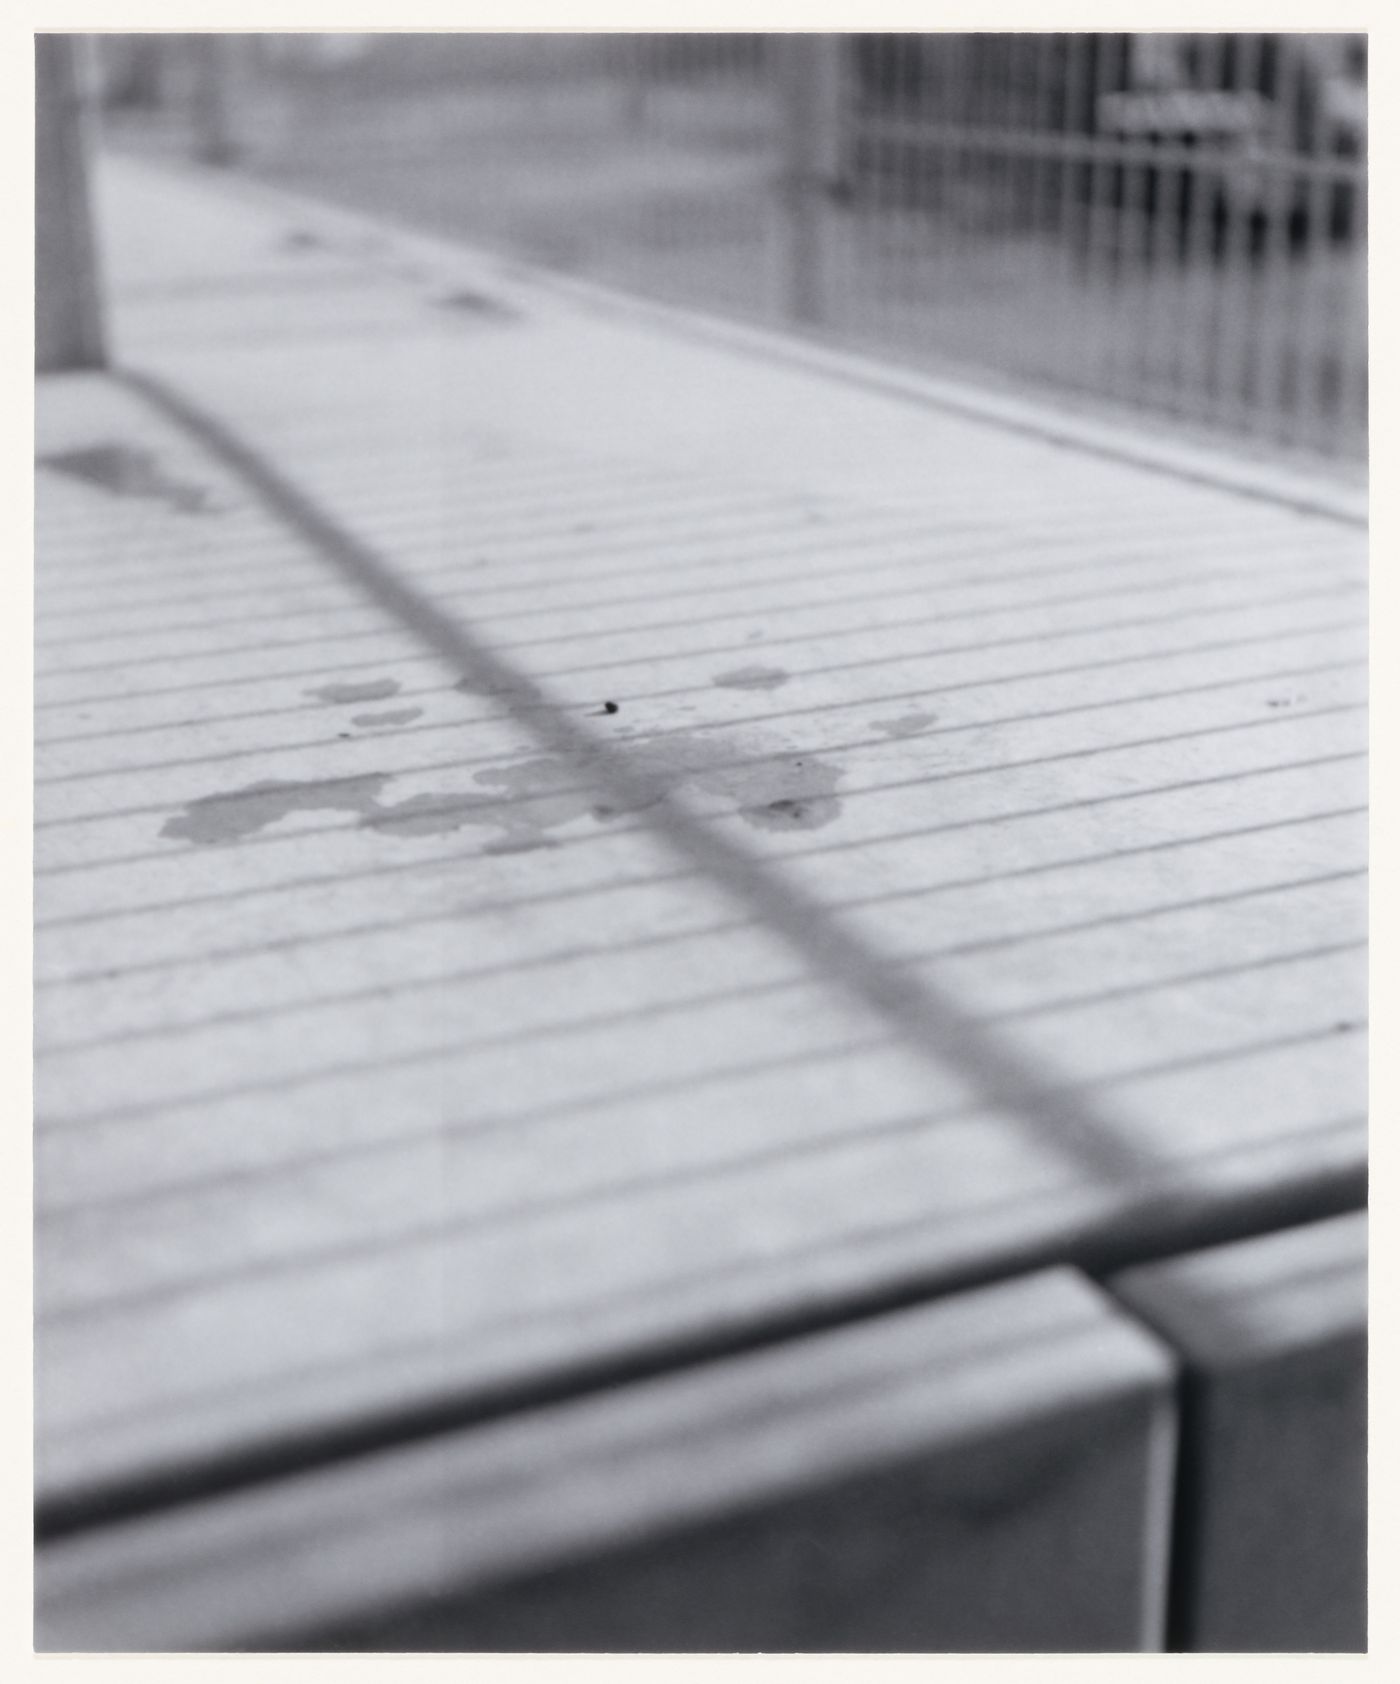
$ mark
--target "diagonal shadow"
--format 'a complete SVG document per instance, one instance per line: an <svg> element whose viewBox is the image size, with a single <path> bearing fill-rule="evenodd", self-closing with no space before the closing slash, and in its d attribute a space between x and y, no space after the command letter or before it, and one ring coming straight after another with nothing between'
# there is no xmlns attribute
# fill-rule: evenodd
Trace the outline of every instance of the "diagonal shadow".
<svg viewBox="0 0 1400 1684"><path fill-rule="evenodd" d="M961 1006L949 991L887 960L802 889L667 796L658 802L655 784L635 774L622 751L572 721L534 680L492 651L473 632L396 574L390 562L294 484L234 430L164 380L128 369L117 378L190 435L255 493L271 513L359 592L467 679L501 693L547 749L579 765L617 804L643 807L652 830L804 957L817 975L852 996L897 1032L908 1047L946 1074L950 1068L971 1081L987 1104L1026 1116L1079 1172L1101 1181L1151 1179L1155 1155L1123 1139L1121 1119L1101 1110L1086 1092L1071 1088Z"/></svg>

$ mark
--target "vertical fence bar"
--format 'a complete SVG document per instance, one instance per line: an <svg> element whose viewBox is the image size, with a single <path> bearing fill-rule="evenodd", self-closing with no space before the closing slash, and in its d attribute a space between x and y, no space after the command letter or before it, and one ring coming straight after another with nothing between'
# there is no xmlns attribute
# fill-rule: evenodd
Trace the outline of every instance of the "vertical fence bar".
<svg viewBox="0 0 1400 1684"><path fill-rule="evenodd" d="M1156 263L1156 227L1160 218L1164 171L1159 157L1143 149L1140 135L1133 134L1123 160L1118 262L1120 278L1115 338L1118 361L1117 393L1128 403L1151 404L1155 397L1155 330L1160 279ZM1120 61L1119 88L1124 91L1136 90L1145 79L1140 66L1139 37L1128 37Z"/></svg>
<svg viewBox="0 0 1400 1684"><path fill-rule="evenodd" d="M832 176L828 191L832 204L832 243L833 292L838 303L842 329L855 326L854 244L856 236L854 201L854 182L857 90L854 37L847 32L833 38L834 59L832 96L833 110Z"/></svg>
<svg viewBox="0 0 1400 1684"><path fill-rule="evenodd" d="M236 162L239 151L236 128L236 94L234 82L236 72L237 38L226 34L209 33L194 37L195 67L193 86L195 151L200 161L213 166L225 166Z"/></svg>
<svg viewBox="0 0 1400 1684"><path fill-rule="evenodd" d="M1365 458L1369 433L1368 384L1369 301L1367 256L1369 231L1368 176L1369 129L1365 83L1368 59L1367 36L1352 35L1347 46L1348 77L1361 84L1350 92L1355 118L1355 152L1347 178L1353 215L1347 254L1349 275L1346 298L1347 349L1343 390L1344 412L1354 430L1344 441L1350 453Z"/></svg>
<svg viewBox="0 0 1400 1684"><path fill-rule="evenodd" d="M36 151L36 368L42 372L102 367L107 360L87 166L86 128L78 54L81 40L73 35L41 34L35 37Z"/></svg>
<svg viewBox="0 0 1400 1684"><path fill-rule="evenodd" d="M914 277L917 264L910 247L908 231L917 226L918 208L903 188L910 158L916 155L919 142L909 116L916 107L915 82L919 52L917 36L880 36L871 92L877 126L871 154L872 204L869 219L864 327L880 336L893 337L901 331L900 323L909 318L908 299L917 282ZM888 119L894 126L883 132L878 125Z"/></svg>
<svg viewBox="0 0 1400 1684"><path fill-rule="evenodd" d="M1004 336L1014 327L1014 342L1010 347L1013 366L1018 373L1026 370L1037 326L1025 286L1025 259L1020 233L1026 196L1025 181L1032 160L1027 150L1028 135L1023 94L1025 85L1024 56L1030 38L1016 35L1001 37L999 107L993 114L1003 152L994 237L996 241L996 274L999 284L998 315Z"/></svg>
<svg viewBox="0 0 1400 1684"><path fill-rule="evenodd" d="M1058 224L1060 286L1065 308L1059 342L1058 372L1061 382L1075 390L1085 387L1088 356L1087 311L1091 304L1083 250L1087 242L1093 172L1089 149L1089 122L1086 113L1092 102L1090 37L1082 32L1065 35L1065 75L1062 137L1064 146Z"/></svg>
<svg viewBox="0 0 1400 1684"><path fill-rule="evenodd" d="M1247 173L1251 226L1246 244L1248 272L1243 342L1241 430L1257 437L1268 437L1273 423L1269 399L1269 374L1283 351L1274 331L1270 306L1273 294L1267 255L1270 236L1269 224L1275 210L1267 174L1250 163ZM1242 39L1242 62L1237 85L1246 93L1262 98L1268 77L1269 37L1256 33ZM1257 128L1250 129L1247 157L1258 150Z"/></svg>
<svg viewBox="0 0 1400 1684"><path fill-rule="evenodd" d="M1046 340L1058 336L1063 320L1063 302L1054 284L1054 212L1064 164L1054 156L1051 143L1055 133L1057 72L1061 65L1059 35L1048 33L1035 36L1035 54L1031 69L1031 92L1026 104L1026 127L1036 146L1029 163L1027 212L1022 262L1028 265L1033 273L1039 331L1034 341L1034 359L1028 370L1038 378L1047 374Z"/></svg>
<svg viewBox="0 0 1400 1684"><path fill-rule="evenodd" d="M1221 340L1217 358L1220 374L1220 392L1215 418L1217 425L1245 434L1257 432L1260 418L1257 392L1261 326L1258 295L1257 248L1260 210L1251 176L1235 144L1224 136L1219 143L1225 163L1223 178L1226 202L1226 218L1220 259L1221 313ZM1248 90L1259 78L1260 35L1240 34L1227 38L1231 56L1221 67L1217 90L1237 93Z"/></svg>
<svg viewBox="0 0 1400 1684"><path fill-rule="evenodd" d="M913 117L918 108L917 92L921 43L915 35L880 36L871 92L877 126L872 151L873 190L869 232L864 327L882 337L895 337L903 331L902 324L912 318L908 302L918 294L917 257L911 232L918 227L919 209L916 198L906 189L913 183L920 140ZM882 131L879 125L887 120L892 126Z"/></svg>
<svg viewBox="0 0 1400 1684"><path fill-rule="evenodd" d="M1226 187L1217 152L1197 146L1195 166L1189 172L1190 190L1183 244L1186 285L1178 334L1183 402L1190 419L1203 422L1213 419L1217 400L1220 318L1222 293L1218 241L1223 231L1217 213ZM1192 71L1188 83L1194 89L1211 86L1219 74L1223 38L1197 34L1189 38Z"/></svg>
<svg viewBox="0 0 1400 1684"><path fill-rule="evenodd" d="M1271 74L1262 90L1270 100L1271 114L1265 141L1264 200L1266 214L1260 262L1263 280L1261 314L1270 326L1272 351L1264 371L1261 399L1265 435L1276 441L1288 437L1288 416L1296 400L1297 372L1292 343L1290 314L1293 285L1290 273L1290 211L1300 184L1292 165L1292 146L1281 114L1287 109L1288 63L1276 46Z"/></svg>
<svg viewBox="0 0 1400 1684"><path fill-rule="evenodd" d="M1284 241L1290 281L1285 354L1290 375L1282 436L1286 443L1305 448L1316 441L1312 386L1314 268L1311 251L1319 193L1307 167L1310 160L1307 69L1303 55L1287 40L1283 46L1278 101L1279 140L1295 163L1287 199Z"/></svg>
<svg viewBox="0 0 1400 1684"><path fill-rule="evenodd" d="M1300 135L1299 150L1309 168L1302 237L1303 310L1299 324L1298 347L1303 366L1306 412L1302 443L1330 455L1339 451L1343 424L1341 367L1344 354L1345 304L1340 290L1346 277L1333 222L1334 201L1342 175L1332 148L1332 126L1326 110L1326 80L1336 69L1323 52L1332 38L1304 38L1301 52L1306 66L1298 119Z"/></svg>
<svg viewBox="0 0 1400 1684"><path fill-rule="evenodd" d="M614 37L615 46L614 67L621 84L620 114L624 130L639 135L646 127L649 114L648 89L645 62L647 37L639 33L627 33Z"/></svg>
<svg viewBox="0 0 1400 1684"><path fill-rule="evenodd" d="M1095 384L1107 395L1123 395L1123 347L1129 307L1127 295L1130 279L1128 251L1131 235L1131 167L1129 163L1133 137L1107 133L1101 114L1106 97L1122 92L1126 84L1126 37L1107 33L1098 38L1095 80L1095 106L1092 118L1099 187L1099 242L1105 289L1103 307L1097 314L1102 337L1098 353L1100 372Z"/></svg>
<svg viewBox="0 0 1400 1684"><path fill-rule="evenodd" d="M1136 343L1126 373L1126 395L1161 406L1165 399L1159 380L1158 339L1163 314L1162 301L1169 293L1168 263L1163 260L1162 228L1172 219L1176 195L1172 165L1177 147L1161 147L1157 158L1144 157L1135 169L1129 165L1126 197L1130 212L1130 252L1135 275L1136 319L1128 324ZM1164 65L1171 62L1174 43L1171 36L1154 37L1144 51L1143 36L1133 36L1128 50L1129 88L1155 91L1162 86Z"/></svg>
<svg viewBox="0 0 1400 1684"><path fill-rule="evenodd" d="M946 140L933 136L909 146L912 162L909 198L918 233L918 280L906 318L918 321L920 349L926 353L946 349L946 332L942 317L957 290L948 283L950 249L948 237L949 155ZM911 133L933 129L948 120L947 57L941 37L927 35L916 37L917 75L907 112Z"/></svg>
<svg viewBox="0 0 1400 1684"><path fill-rule="evenodd" d="M1162 147L1143 258L1152 286L1153 331L1146 341L1139 377L1164 412L1181 418L1189 406L1183 386L1183 370L1178 341L1180 327L1190 320L1188 301L1194 280L1186 255L1195 171L1190 151L1177 139ZM1188 37L1174 34L1158 53L1154 85L1159 86L1180 63Z"/></svg>
<svg viewBox="0 0 1400 1684"><path fill-rule="evenodd" d="M1008 360L1015 365L1022 325L1014 311L1009 317L1003 305L1006 264L1006 230L1009 219L1010 189L1010 150L1007 139L1010 72L1008 48L1011 38L1003 34L989 34L981 39L982 61L981 79L985 90L979 138L986 167L983 206L979 217L985 260L982 294L987 303L992 343L1001 342Z"/></svg>
<svg viewBox="0 0 1400 1684"><path fill-rule="evenodd" d="M814 326L824 319L828 306L825 266L826 226L836 172L839 141L841 65L839 37L819 34L793 34L784 38L783 64L784 124L784 191L787 239L785 289L788 313L795 322Z"/></svg>
<svg viewBox="0 0 1400 1684"><path fill-rule="evenodd" d="M1367 368L1368 308L1366 260L1367 212L1365 179L1357 172L1345 177L1352 193L1353 221L1345 253L1345 288L1342 299L1339 354L1341 359L1339 398L1340 448L1353 455L1364 455L1367 432Z"/></svg>
<svg viewBox="0 0 1400 1684"><path fill-rule="evenodd" d="M782 212L784 235L783 270L780 283L787 316L801 324L820 320L821 302L818 269L820 238L819 213L812 202L810 136L813 120L814 79L811 74L811 37L798 34L785 37L781 43L780 68L783 117L782 154Z"/></svg>
<svg viewBox="0 0 1400 1684"><path fill-rule="evenodd" d="M975 309L975 330L983 346L997 343L992 313L995 301L988 292L987 279L989 272L987 229L993 161L987 145L987 113L992 93L979 37L965 32L959 39L962 57L960 122L964 138L963 254L967 262L961 283Z"/></svg>
<svg viewBox="0 0 1400 1684"><path fill-rule="evenodd" d="M1116 367L1114 336L1120 281L1115 255L1121 226L1115 199L1122 160L1105 144L1099 128L1104 95L1112 91L1112 59L1117 37L1102 32L1093 37L1088 124L1092 150L1090 173L1090 212L1087 237L1090 286L1098 292L1090 327L1092 355L1088 385L1097 392L1113 392Z"/></svg>

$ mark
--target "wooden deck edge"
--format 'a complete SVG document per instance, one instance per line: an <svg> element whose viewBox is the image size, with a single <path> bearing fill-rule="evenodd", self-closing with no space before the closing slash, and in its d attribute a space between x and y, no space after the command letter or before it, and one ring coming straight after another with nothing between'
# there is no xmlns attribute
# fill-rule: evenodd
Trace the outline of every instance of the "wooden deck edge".
<svg viewBox="0 0 1400 1684"><path fill-rule="evenodd" d="M1075 1271L1060 1267L719 1363L382 1454L70 1540L41 1552L37 1573L39 1646L80 1649L279 1647L353 1649L812 1650L845 1633L857 1644L931 1652L1008 1647L1160 1648L1174 1448L1174 1362L1163 1343ZM872 1552L914 1564L909 1574L872 1570Z"/></svg>

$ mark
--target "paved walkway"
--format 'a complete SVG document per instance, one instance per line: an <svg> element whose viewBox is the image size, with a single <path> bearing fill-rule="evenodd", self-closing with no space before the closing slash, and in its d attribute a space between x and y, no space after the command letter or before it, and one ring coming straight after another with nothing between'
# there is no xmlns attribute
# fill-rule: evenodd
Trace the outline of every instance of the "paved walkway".
<svg viewBox="0 0 1400 1684"><path fill-rule="evenodd" d="M487 256L456 256L250 192L112 164L100 185L121 377L47 380L38 415L38 1481L52 1524L75 1522L97 1501L153 1502L167 1479L224 1478L364 1432L389 1439L446 1410L467 1416L1049 1261L1115 1262L1345 1207L1360 1198L1364 1145L1364 535L1354 523L1063 445L608 308Z"/></svg>

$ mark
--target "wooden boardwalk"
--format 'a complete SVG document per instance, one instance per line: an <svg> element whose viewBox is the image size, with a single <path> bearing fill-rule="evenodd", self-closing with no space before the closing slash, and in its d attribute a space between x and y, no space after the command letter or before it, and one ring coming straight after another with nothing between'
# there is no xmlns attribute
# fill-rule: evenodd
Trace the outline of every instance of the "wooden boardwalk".
<svg viewBox="0 0 1400 1684"><path fill-rule="evenodd" d="M696 1362L765 1397L769 1346L818 1373L861 1372L859 1318L899 1311L957 1352L956 1293L976 1286L1017 1317L1109 1318L1092 1355L1124 1398L1159 1397L1171 1366L1077 1277L1356 1208L1365 1182L1365 532L1336 499L1304 507L1098 452L672 330L472 253L441 262L419 244L252 194L112 164L100 194L120 375L47 379L38 406L37 982L38 1474L49 1645L176 1647L293 1638L517 1559L435 1555L433 1522L387 1589L377 1507L445 1457L531 1562L585 1548L588 1525L539 1528L526 1412L565 1410L549 1441L607 1461L612 1398L647 1422ZM212 1526L250 1574L283 1518L322 1536L350 1479L360 1566L299 1595L245 1578L222 1555L199 1596L168 1588ZM1161 1641L1161 1597L1149 1585L1099 1647ZM1161 1468L1132 1487L1165 1527Z"/></svg>

